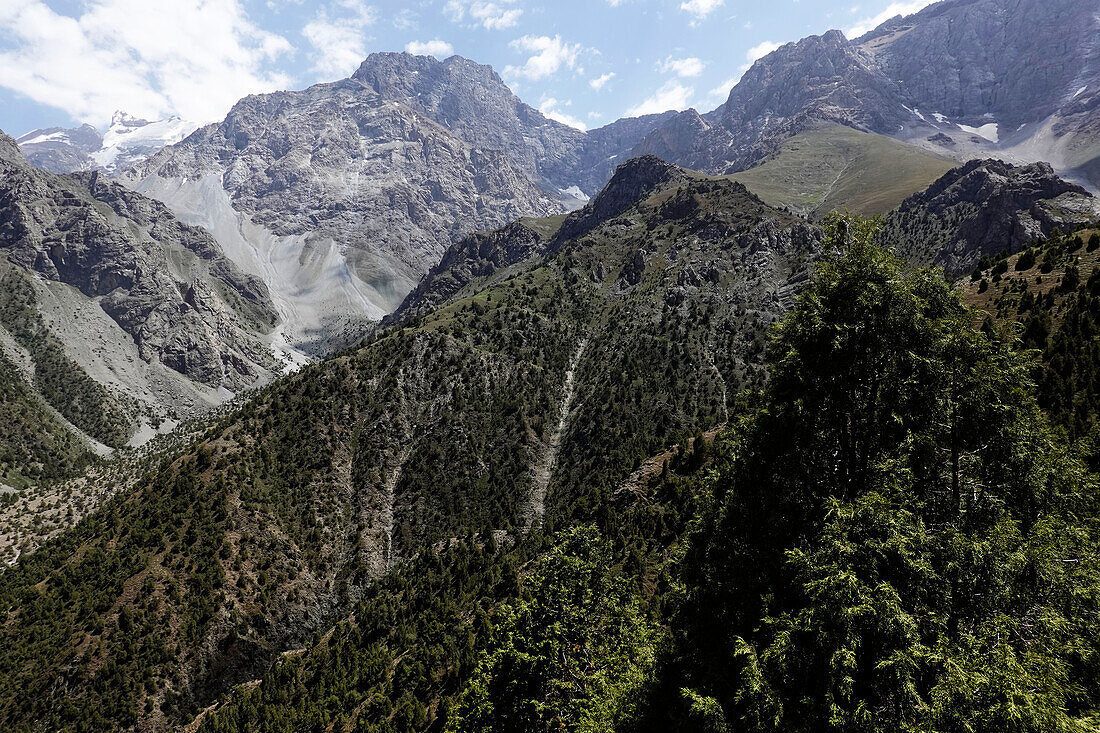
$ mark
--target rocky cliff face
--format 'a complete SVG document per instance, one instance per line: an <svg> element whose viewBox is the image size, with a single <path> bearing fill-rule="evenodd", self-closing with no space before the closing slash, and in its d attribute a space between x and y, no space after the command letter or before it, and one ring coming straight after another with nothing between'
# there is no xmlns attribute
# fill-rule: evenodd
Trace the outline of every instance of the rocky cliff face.
<svg viewBox="0 0 1100 733"><path fill-rule="evenodd" d="M938 112L953 120L974 125L996 122L1006 133L1054 114L1074 91L1099 82L1096 52L1097 6L1085 0L952 0L935 4L908 18L896 18L853 43L872 56L880 69L899 84L910 106L917 106L927 114Z"/></svg>
<svg viewBox="0 0 1100 733"><path fill-rule="evenodd" d="M369 56L352 77L385 99L398 102L431 119L468 144L479 148L499 150L520 169L537 181L545 181L556 189L565 190L580 183L576 175L586 136L584 132L549 119L514 95L492 68L455 55L442 62L432 57L386 53Z"/></svg>
<svg viewBox="0 0 1100 733"><path fill-rule="evenodd" d="M335 326L350 315L377 319L394 308L449 245L474 230L493 228L522 216L551 214L563 207L556 197L539 186L504 150L469 143L414 108L388 99L357 78L295 91L246 98L237 104L222 123L202 129L178 145L164 150L126 177L130 184L166 202L187 221L206 226L218 239L226 253L245 270L263 278L271 288L288 335L299 344Z"/></svg>
<svg viewBox="0 0 1100 733"><path fill-rule="evenodd" d="M924 192L912 196L885 218L884 238L913 260L922 263L932 262L945 268L950 276L958 276L972 270L982 255L1014 250L1036 239L1048 237L1055 227L1067 230L1095 219L1100 212L1096 199L1087 191L1058 177L1049 164L1040 163L1017 167L999 160L975 160L949 172Z"/></svg>
<svg viewBox="0 0 1100 733"><path fill-rule="evenodd" d="M59 177L30 167L10 137L0 136L0 252L10 263L36 276L42 298L70 311L63 316L50 315L54 332L76 352L91 359L85 366L108 381L123 380L116 387L131 388L138 397L150 384L125 384L125 376L140 368L107 367L102 358L123 357L108 346L120 329L143 362L172 370L194 385L213 392L245 388L268 376L277 366L264 334L274 326L276 314L263 282L242 272L223 256L208 232L179 222L163 205L114 183L95 171ZM75 313L89 313L91 308L109 318L83 321ZM175 381L161 373L155 380ZM185 411L183 402L171 406Z"/></svg>

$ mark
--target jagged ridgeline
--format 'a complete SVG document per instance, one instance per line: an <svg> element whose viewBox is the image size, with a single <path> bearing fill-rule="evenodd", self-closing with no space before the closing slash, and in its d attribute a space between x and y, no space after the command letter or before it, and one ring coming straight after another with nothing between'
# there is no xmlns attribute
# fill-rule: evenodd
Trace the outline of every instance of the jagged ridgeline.
<svg viewBox="0 0 1100 733"><path fill-rule="evenodd" d="M164 728L187 721L231 686L258 678L280 651L301 646L347 612L372 581L456 537L521 536L526 527L607 513L612 490L650 457L702 430L727 422L735 395L745 386L762 384L763 331L790 303L820 245L820 231L798 218L768 207L735 182L698 176L648 156L623 165L600 196L566 219L528 221L454 246L449 273L434 270L425 288L409 297L393 325L362 345L273 385L208 432L193 449L154 468L135 491L115 498L90 518L0 576L0 607L13 611L0 632L0 717L15 728ZM413 655L426 675L444 674L441 658ZM381 697L370 714L386 720L398 701ZM414 641L397 637L388 649L396 657ZM387 681L379 693L405 693Z"/></svg>

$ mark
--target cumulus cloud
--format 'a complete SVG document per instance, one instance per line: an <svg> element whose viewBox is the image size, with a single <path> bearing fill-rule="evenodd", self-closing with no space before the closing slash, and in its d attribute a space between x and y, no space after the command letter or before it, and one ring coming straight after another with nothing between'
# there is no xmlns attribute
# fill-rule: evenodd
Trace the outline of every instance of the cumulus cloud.
<svg viewBox="0 0 1100 733"><path fill-rule="evenodd" d="M346 76L355 70L367 54L365 29L376 21L377 14L374 8L359 0L337 0L337 2L319 9L314 19L303 27L302 34L313 48L314 70L319 77L329 79Z"/></svg>
<svg viewBox="0 0 1100 733"><path fill-rule="evenodd" d="M730 77L711 89L708 93L708 97L714 99L725 99L733 88L738 82L741 77Z"/></svg>
<svg viewBox="0 0 1100 733"><path fill-rule="evenodd" d="M540 102L539 110L542 114L551 119L583 131L587 129L587 125L578 118L567 113L562 107L569 107L573 103L570 101L560 102L556 98L550 97L543 97Z"/></svg>
<svg viewBox="0 0 1100 733"><path fill-rule="evenodd" d="M851 39L858 38L888 20L899 15L905 16L913 14L930 5L938 0L911 0L906 2L893 2L884 10L876 15L864 18L860 20L852 26L844 30L845 35Z"/></svg>
<svg viewBox="0 0 1100 733"><path fill-rule="evenodd" d="M514 7L515 0L501 0L501 4L479 0L449 0L444 6L444 14L452 21L457 23L469 18L475 26L479 25L486 29L493 30L500 30L515 27L523 13L522 9Z"/></svg>
<svg viewBox="0 0 1100 733"><path fill-rule="evenodd" d="M22 0L16 3L0 1L0 36L6 40L0 54L0 84L37 102L61 109L76 119L99 125L108 122L114 109L124 109L140 117L155 118L176 114L199 123L220 119L241 96L289 86L289 77L270 68L273 62L292 48L284 37L260 29L249 20L239 0L161 0L155 4L140 0L101 0L83 5L78 15L59 14L41 0Z"/></svg>
<svg viewBox="0 0 1100 733"><path fill-rule="evenodd" d="M783 46L784 44L771 41L765 41L749 49L746 53L746 62L742 67L742 71L746 71L759 59L773 52Z"/></svg>
<svg viewBox="0 0 1100 733"><path fill-rule="evenodd" d="M724 80L708 92L708 98L715 100L723 100L728 97L729 93L755 61L780 48L783 44L770 41L765 41L747 50L746 55L746 62L740 67L738 75Z"/></svg>
<svg viewBox="0 0 1100 733"><path fill-rule="evenodd" d="M680 4L680 8L693 16L695 22L703 20L712 12L719 7L724 4L724 0L686 0Z"/></svg>
<svg viewBox="0 0 1100 733"><path fill-rule="evenodd" d="M608 72L589 80L589 84L592 89L599 91L613 78L617 75L613 72Z"/></svg>
<svg viewBox="0 0 1100 733"><path fill-rule="evenodd" d="M442 59L453 55L454 51L453 46L449 43L445 41L437 39L423 42L419 41L412 41L405 46L405 51L411 54L418 55L430 55Z"/></svg>
<svg viewBox="0 0 1100 733"><path fill-rule="evenodd" d="M506 66L504 70L505 77L521 77L532 80L540 79L553 74L562 67L573 68L580 53L581 45L565 43L559 35L552 37L526 35L512 41L509 45L517 51L532 54L522 66Z"/></svg>
<svg viewBox="0 0 1100 733"><path fill-rule="evenodd" d="M670 56L663 61L657 64L657 69L662 73L674 73L678 76L687 78L699 76L703 71L706 63L698 58L692 57L677 59Z"/></svg>
<svg viewBox="0 0 1100 733"><path fill-rule="evenodd" d="M689 107L689 100L694 93L693 87L683 85L675 80L670 80L642 102L627 111L626 116L634 117L663 112L670 110L681 110Z"/></svg>

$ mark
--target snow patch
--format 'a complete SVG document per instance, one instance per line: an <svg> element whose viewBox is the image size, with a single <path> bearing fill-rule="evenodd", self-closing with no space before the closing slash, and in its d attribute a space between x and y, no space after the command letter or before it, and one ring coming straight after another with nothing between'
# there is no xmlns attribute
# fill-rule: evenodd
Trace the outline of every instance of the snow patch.
<svg viewBox="0 0 1100 733"><path fill-rule="evenodd" d="M999 143L999 133L997 123L990 123L979 127L975 127L962 124L956 123L959 128L969 133L983 138L993 143Z"/></svg>
<svg viewBox="0 0 1100 733"><path fill-rule="evenodd" d="M68 142L69 138L67 133L63 131L59 131L53 133L35 136L34 138L28 139L21 138L16 142L20 145L29 145L50 142Z"/></svg>
<svg viewBox="0 0 1100 733"><path fill-rule="evenodd" d="M110 126L103 139L103 148L91 155L97 164L112 172L121 167L127 167L141 158L147 157L161 148L178 142L197 129L198 125L173 116L165 120L150 122L139 120L120 112L116 112Z"/></svg>
<svg viewBox="0 0 1100 733"><path fill-rule="evenodd" d="M927 120L921 112L917 109L913 109L903 106L904 108L912 114L921 120L927 122Z"/></svg>
<svg viewBox="0 0 1100 733"><path fill-rule="evenodd" d="M560 193L575 199L583 201L588 201L590 197L585 194L576 184L565 189L559 189Z"/></svg>

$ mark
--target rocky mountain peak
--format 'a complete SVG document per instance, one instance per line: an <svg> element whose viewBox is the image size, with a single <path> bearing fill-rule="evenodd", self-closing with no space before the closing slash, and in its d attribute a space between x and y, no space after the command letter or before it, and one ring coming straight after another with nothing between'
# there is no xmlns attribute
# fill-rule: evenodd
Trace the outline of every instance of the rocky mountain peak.
<svg viewBox="0 0 1100 733"><path fill-rule="evenodd" d="M384 99L401 103L443 126L472 146L503 151L527 173L561 191L582 183L578 169L581 165L580 150L587 139L583 132L549 119L519 99L492 68L459 56L440 61L430 56L416 56L406 53L375 53L366 59L352 78L377 93Z"/></svg>
<svg viewBox="0 0 1100 733"><path fill-rule="evenodd" d="M126 112L121 110L116 110L112 115L110 127L127 127L134 128L146 126L152 122L133 116Z"/></svg>
<svg viewBox="0 0 1100 733"><path fill-rule="evenodd" d="M850 43L840 31L832 30L820 36L811 36L786 45L757 61L734 88L725 104L713 114L731 129L759 126L758 120L785 118L811 113L831 121L881 132L894 132L898 123L898 91L894 83L874 65L871 59Z"/></svg>
<svg viewBox="0 0 1100 733"><path fill-rule="evenodd" d="M1000 160L973 160L948 172L926 190L908 198L885 219L884 239L894 244L915 262L936 262L953 277L971 271L982 255L1015 250L1036 239L1049 236L1056 227L1065 231L1095 219L1098 212L1097 200L1084 188L1059 178L1049 164L1043 162L1018 167Z"/></svg>
<svg viewBox="0 0 1100 733"><path fill-rule="evenodd" d="M569 215L555 237L555 242L564 242L575 238L621 213L661 186L674 180L688 177L688 173L677 166L669 163L654 155L644 155L632 159L620 165L602 191L581 209Z"/></svg>
<svg viewBox="0 0 1100 733"><path fill-rule="evenodd" d="M1041 162L1020 167L995 158L971 161L948 172L925 191L909 197L901 206L902 212L920 207L939 212L963 202L983 206L1002 204L1010 204L1016 208L1028 209L1038 200L1053 199L1068 193L1091 199L1092 195L1084 188L1059 177L1049 163Z"/></svg>

